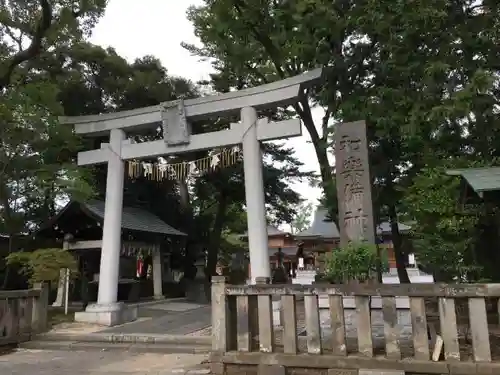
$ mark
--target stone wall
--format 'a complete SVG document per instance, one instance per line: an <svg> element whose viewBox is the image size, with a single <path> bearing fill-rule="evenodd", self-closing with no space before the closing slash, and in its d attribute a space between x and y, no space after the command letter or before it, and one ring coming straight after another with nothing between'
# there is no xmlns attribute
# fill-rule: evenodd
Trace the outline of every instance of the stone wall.
<svg viewBox="0 0 500 375"><path fill-rule="evenodd" d="M47 327L48 297L48 287L45 285L38 285L35 289L11 291L0 291L0 345L7 345L29 340L32 335L44 331Z"/></svg>

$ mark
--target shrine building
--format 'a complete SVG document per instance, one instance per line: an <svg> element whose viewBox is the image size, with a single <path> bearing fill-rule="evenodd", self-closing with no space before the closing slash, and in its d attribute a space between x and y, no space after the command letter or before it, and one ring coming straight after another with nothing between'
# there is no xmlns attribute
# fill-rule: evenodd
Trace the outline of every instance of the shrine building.
<svg viewBox="0 0 500 375"><path fill-rule="evenodd" d="M163 285L165 273L169 271L168 256L175 247L182 243L186 235L178 230L172 227L150 212L144 209L124 206L121 223L121 245L119 263L118 301L137 301L141 298L152 298L159 299L163 298ZM74 201L67 204L57 215L41 226L36 235L37 241L50 240L55 244L72 252L78 261L79 275L71 291L71 300L76 301L82 300L82 283L84 278L88 284L87 297L89 303L97 300L97 293L100 280L100 269L104 213L104 201L93 200L85 203ZM54 306L61 306L63 302L63 295L64 285L61 280Z"/></svg>

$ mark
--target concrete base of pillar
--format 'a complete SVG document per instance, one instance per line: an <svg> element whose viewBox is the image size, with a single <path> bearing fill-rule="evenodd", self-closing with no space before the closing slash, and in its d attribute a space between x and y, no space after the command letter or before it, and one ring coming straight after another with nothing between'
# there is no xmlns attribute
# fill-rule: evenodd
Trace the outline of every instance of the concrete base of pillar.
<svg viewBox="0 0 500 375"><path fill-rule="evenodd" d="M80 322L89 323L107 326L114 326L134 321L137 319L138 313L138 307L127 306L122 303L114 303L112 304L94 304L88 305L85 311L75 313L75 321Z"/></svg>
<svg viewBox="0 0 500 375"><path fill-rule="evenodd" d="M164 300L165 298L165 296L163 295L156 295L152 298L154 298L154 300Z"/></svg>

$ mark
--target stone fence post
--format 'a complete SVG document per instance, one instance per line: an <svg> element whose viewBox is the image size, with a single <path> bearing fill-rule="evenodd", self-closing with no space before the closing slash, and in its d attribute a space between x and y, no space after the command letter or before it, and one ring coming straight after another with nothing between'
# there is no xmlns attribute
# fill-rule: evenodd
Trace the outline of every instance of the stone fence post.
<svg viewBox="0 0 500 375"><path fill-rule="evenodd" d="M40 290L40 295L33 298L32 321L32 332L37 333L43 332L47 329L48 325L48 309L49 291L49 287L47 283L37 283L34 285L34 289Z"/></svg>
<svg viewBox="0 0 500 375"><path fill-rule="evenodd" d="M229 319L229 314L226 295L225 294L225 286L226 280L225 276L212 276L211 294L212 316L212 351L222 353L228 351Z"/></svg>

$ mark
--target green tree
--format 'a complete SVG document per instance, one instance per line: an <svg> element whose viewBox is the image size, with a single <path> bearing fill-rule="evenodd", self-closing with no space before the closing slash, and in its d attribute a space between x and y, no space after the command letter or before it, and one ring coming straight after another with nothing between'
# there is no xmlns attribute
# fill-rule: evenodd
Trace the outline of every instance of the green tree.
<svg viewBox="0 0 500 375"><path fill-rule="evenodd" d="M316 10L312 5L310 10L307 2L287 1L274 2L260 1L224 0L215 2L207 0L202 6L189 8L188 17L194 25L195 31L204 44L202 48L185 44L185 48L198 56L215 59L213 65L216 71L212 78L212 82L219 86L219 90L250 87L299 74L308 69L325 64L327 60L320 61L322 57L316 55L316 50L325 47L330 41L321 42L319 47L318 42L311 33L310 26L320 24L327 24L323 11L327 2ZM309 101L314 91L307 90L301 103L294 106L289 113L285 111L283 115L299 115L311 137L319 163L322 185L328 199L336 196L331 170L328 160L329 131L328 124L333 111L328 108L321 124L315 124L311 112L317 101ZM329 28L337 23L331 21ZM331 42L338 43L338 38ZM322 17L314 19L317 14Z"/></svg>
<svg viewBox="0 0 500 375"><path fill-rule="evenodd" d="M314 208L313 204L310 202L305 202L298 205L295 209L296 214L295 215L290 223L291 230L292 234L295 234L305 230L310 226L311 222L311 218Z"/></svg>
<svg viewBox="0 0 500 375"><path fill-rule="evenodd" d="M409 282L404 266L403 243L397 224L404 189L427 163L465 153L491 158L497 152L498 102L498 45L499 4L494 1L471 2L463 0L451 2L447 0L404 3L386 0L358 2L311 0L299 0L270 2L258 0L225 0L217 2L207 1L200 7L191 9L189 16L204 47L185 46L200 56L215 59L216 77L231 87L246 87L296 74L318 65L327 67L325 90L311 93L327 112L322 125L321 137L308 116L309 104L304 102L295 111L303 120L314 144L320 165L325 198L332 217L336 217L335 190L326 155L334 129L328 129L330 116L342 122L363 119L368 122L371 168L373 178L376 220L390 220L400 281Z"/></svg>
<svg viewBox="0 0 500 375"><path fill-rule="evenodd" d="M9 251L14 249L14 234L29 232L55 212L57 200L66 199L70 196L87 196L93 191L84 173L74 167L72 156L79 146L79 141L73 135L71 129L58 125L57 115L62 113L57 96L57 83L43 70L43 61L56 50L69 49L86 35L104 11L105 0L65 1L40 1L0 1L0 231L10 236ZM7 283L9 271L8 266L4 275L4 287Z"/></svg>
<svg viewBox="0 0 500 375"><path fill-rule="evenodd" d="M242 163L194 179L155 181L140 177L134 181L126 180L124 204L141 205L153 212L170 224L189 234L187 248L183 250L185 257L184 269L187 276L191 277L192 263L202 250L208 257L207 275L214 275L220 248L228 234L235 233L240 234L246 230L244 183ZM56 64L51 65L54 74L59 77L61 90L59 96L66 114L78 115L142 107L183 97L192 97L198 95L197 88L185 80L170 76L158 60L152 57L145 57L129 64L112 50L81 43L78 47L69 52L65 59L57 58L61 65L69 65L70 69L64 70ZM289 207L300 200L296 193L288 187L287 182L307 177L311 174L299 172L300 163L293 157L293 151L274 144L267 144L262 148L270 160L280 162L279 168L266 160L264 171L266 198L270 214L279 222L290 220L295 211ZM93 168L96 189L99 196L104 196L106 170L105 166ZM196 133L219 130L223 129L224 123L220 120L218 123L198 122L192 124ZM196 152L168 158L170 162L188 161L207 156L207 152ZM137 138L137 141L159 139L163 134L154 132ZM96 143L87 147L98 147L99 138Z"/></svg>
<svg viewBox="0 0 500 375"><path fill-rule="evenodd" d="M32 252L21 252L11 253L6 259L9 266L17 265L21 267L20 272L24 274L28 279L31 285L43 282L49 282L53 288L57 287L61 269L68 269L70 278L73 279L78 276L78 264L75 258L68 250L49 248L47 249L39 249Z"/></svg>
<svg viewBox="0 0 500 375"><path fill-rule="evenodd" d="M129 64L112 49L105 49L90 45L85 39L104 7L104 2L49 3L40 1L40 8L29 2L8 3L2 10L7 17L2 32L7 33L9 19L16 20L17 31L27 30L23 37L35 40L34 32L47 23L46 12L52 11L51 24L44 32L37 52L10 69L5 64L6 79L3 87L0 120L7 125L1 129L2 154L0 160L1 229L8 233L28 232L55 213L61 199L84 198L90 194L100 196L104 194L105 170L102 166L91 168L76 168L75 153L82 148L98 148L103 139L80 140L72 135L71 127L59 125L56 117L61 114L75 116L142 107L182 97L198 96L198 89L189 81L171 76L156 58L147 56ZM189 254L188 248L200 248L208 254L210 265L208 274L212 274L219 245L229 233L240 232L245 225L242 166L238 166L193 180L155 182L140 178L134 182L127 180L125 188L125 205L141 205L155 213L166 221L189 234L189 242L185 254ZM281 163L279 168L269 163L265 166L266 200L270 211L279 222L290 220L294 213L289 203L293 205L301 200L285 182L308 175L300 172L292 151L270 143L263 148L268 157ZM4 39L6 56L1 62L15 61L16 48L22 48L12 39ZM193 123L196 133L222 129L223 123ZM207 155L203 152L170 158L171 162L192 160ZM154 131L137 136L137 141L157 139L162 135ZM186 266L194 260L186 255Z"/></svg>
<svg viewBox="0 0 500 375"><path fill-rule="evenodd" d="M43 52L55 47L63 45L70 47L72 43L79 40L83 37L89 35L92 28L103 14L106 4L106 0L62 0L52 1L46 0L28 1L24 0L18 1L3 0L0 4L0 93L4 93L5 89L12 83L16 83L20 77L27 77L28 70L26 69L33 60L38 59Z"/></svg>
<svg viewBox="0 0 500 375"><path fill-rule="evenodd" d="M208 238L206 276L210 277L215 274L216 265L219 258L219 249L224 233L235 233L240 234L246 231L245 197L243 167L241 163L231 168L225 168L197 179L194 192L195 199L193 203L199 213L197 224L197 233ZM311 174L300 172L301 163L293 156L293 150L273 144L264 144L263 149L267 157L264 160L264 190L268 216L273 217L276 223L289 222L296 214L297 206L303 199L288 185L292 182L307 178Z"/></svg>
<svg viewBox="0 0 500 375"><path fill-rule="evenodd" d="M325 255L325 265L323 274L321 276L322 280L332 283L343 283L355 280L361 282L376 279L380 263L381 272L388 272L388 263L387 258L379 259L378 253L376 245L370 244L365 242L361 243L350 242L349 244Z"/></svg>
<svg viewBox="0 0 500 375"><path fill-rule="evenodd" d="M459 280L469 272L480 266L474 261L473 246L476 226L478 222L477 207L460 205L462 191L459 178L447 176L445 165L435 168L425 168L415 177L411 186L406 189L404 201L406 203L407 211L416 222L412 229L413 244L419 261L425 270L433 274L437 281L448 281ZM426 200L421 199L423 193Z"/></svg>

